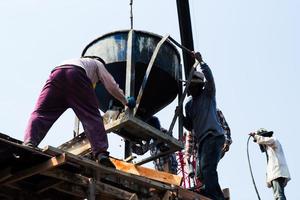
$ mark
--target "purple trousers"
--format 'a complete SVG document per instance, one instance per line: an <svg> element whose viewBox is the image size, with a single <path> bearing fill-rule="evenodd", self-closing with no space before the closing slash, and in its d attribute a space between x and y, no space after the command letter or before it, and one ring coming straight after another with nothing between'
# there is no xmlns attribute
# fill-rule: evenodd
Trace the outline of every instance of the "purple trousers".
<svg viewBox="0 0 300 200"><path fill-rule="evenodd" d="M108 141L100 113L98 109L98 103L94 89L90 80L83 69L75 66L68 66L65 68L59 68L54 70L51 74L42 90L35 107L30 117L26 130L25 129L24 143L32 142L31 143L37 146L45 136L52 125L68 108L72 108L82 123L85 133L90 142L94 156L101 152L106 152L108 147Z"/></svg>

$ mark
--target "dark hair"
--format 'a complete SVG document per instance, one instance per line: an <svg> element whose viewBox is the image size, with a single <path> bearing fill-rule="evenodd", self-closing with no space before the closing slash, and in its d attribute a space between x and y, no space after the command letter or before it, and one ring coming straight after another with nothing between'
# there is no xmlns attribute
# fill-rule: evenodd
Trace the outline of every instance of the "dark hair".
<svg viewBox="0 0 300 200"><path fill-rule="evenodd" d="M82 56L82 58L88 58L95 59L99 61L106 67L106 65L105 61L101 58L97 56Z"/></svg>

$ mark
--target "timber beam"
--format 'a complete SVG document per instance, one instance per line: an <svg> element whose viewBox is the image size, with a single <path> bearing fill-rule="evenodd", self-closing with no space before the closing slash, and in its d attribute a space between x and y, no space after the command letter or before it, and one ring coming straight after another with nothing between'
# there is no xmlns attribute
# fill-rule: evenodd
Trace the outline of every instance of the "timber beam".
<svg viewBox="0 0 300 200"><path fill-rule="evenodd" d="M51 158L45 162L44 162L20 171L18 171L0 182L0 185L13 183L18 181L29 177L40 173L56 167L66 162L64 153L59 155L58 155Z"/></svg>

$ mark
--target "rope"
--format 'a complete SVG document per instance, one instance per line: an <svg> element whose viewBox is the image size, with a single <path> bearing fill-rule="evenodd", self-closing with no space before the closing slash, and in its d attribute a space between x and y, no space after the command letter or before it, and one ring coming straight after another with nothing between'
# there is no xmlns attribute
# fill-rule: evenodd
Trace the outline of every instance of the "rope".
<svg viewBox="0 0 300 200"><path fill-rule="evenodd" d="M248 163L251 175L252 180L256 193L259 200L261 200L259 193L257 189L253 174L251 165L250 161L249 150L249 142L251 137L250 135L247 141L247 153Z"/></svg>

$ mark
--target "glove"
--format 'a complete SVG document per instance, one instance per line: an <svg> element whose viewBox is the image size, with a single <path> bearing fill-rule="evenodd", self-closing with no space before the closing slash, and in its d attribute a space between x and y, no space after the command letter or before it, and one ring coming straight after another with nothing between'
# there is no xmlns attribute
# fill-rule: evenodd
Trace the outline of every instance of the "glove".
<svg viewBox="0 0 300 200"><path fill-rule="evenodd" d="M256 140L254 136L256 135L256 132L253 132L249 133L249 136L253 137L253 142L256 142Z"/></svg>
<svg viewBox="0 0 300 200"><path fill-rule="evenodd" d="M136 102L134 97L130 96L132 97L127 97L127 104L126 105L130 108L132 109L133 108L136 106Z"/></svg>
<svg viewBox="0 0 300 200"><path fill-rule="evenodd" d="M252 133L248 133L250 134L248 135L253 137L257 134L255 132L251 132Z"/></svg>

